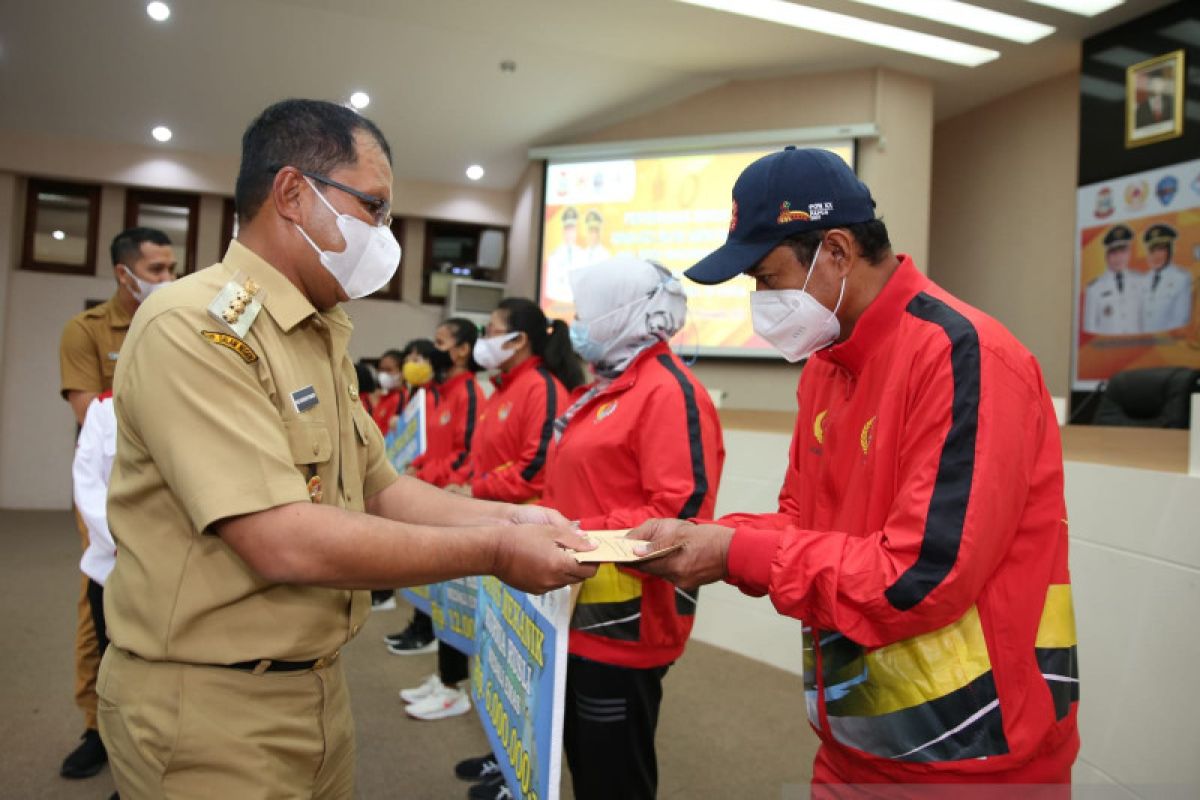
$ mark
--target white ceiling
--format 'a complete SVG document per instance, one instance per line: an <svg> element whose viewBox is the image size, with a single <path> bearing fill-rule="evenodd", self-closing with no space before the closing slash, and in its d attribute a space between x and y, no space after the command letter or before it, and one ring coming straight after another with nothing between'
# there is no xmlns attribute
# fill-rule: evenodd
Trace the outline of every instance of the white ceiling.
<svg viewBox="0 0 1200 800"><path fill-rule="evenodd" d="M880 66L924 76L935 82L937 117L945 118L1035 82L1077 68L1080 40L1166 4L1169 0L1134 0L1090 20L1020 0L972 0L975 4L1056 25L1058 32L1033 45L1022 45L840 0L804 0L807 4L997 49L1002 57L981 67L967 68L665 0L168 0L173 16L163 25L148 19L144 0L0 0L0 129L148 144L153 125L168 124L176 136L165 148L236 155L242 130L254 115L272 101L295 95L344 101L354 89L367 91L373 100L364 113L379 123L393 146L396 176L465 185L464 167L477 161L488 170L482 186L511 189L525 166L529 145L567 143L572 137L733 79ZM511 74L498 68L506 58L518 63ZM803 109L797 109L797 127L803 127Z"/></svg>

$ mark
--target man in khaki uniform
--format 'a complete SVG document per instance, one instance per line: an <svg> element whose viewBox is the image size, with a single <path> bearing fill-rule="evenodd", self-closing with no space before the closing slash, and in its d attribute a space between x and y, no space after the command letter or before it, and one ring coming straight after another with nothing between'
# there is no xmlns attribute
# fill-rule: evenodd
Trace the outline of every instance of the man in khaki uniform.
<svg viewBox="0 0 1200 800"><path fill-rule="evenodd" d="M100 721L119 791L133 797L352 797L354 769L353 725L339 654L369 613L369 589L419 584L472 574L490 574L527 591L544 591L594 575L563 548L591 549L559 514L546 509L469 499L396 474L386 459L381 435L359 402L353 364L346 351L352 324L337 303L368 294L389 281L399 262L399 248L388 228L392 176L388 144L374 124L347 108L318 101L290 100L269 107L246 131L236 197L241 231L221 263L183 279L145 304L131 328L115 380L119 441L109 492L109 522L120 552L104 593L110 639L99 673Z"/></svg>
<svg viewBox="0 0 1200 800"><path fill-rule="evenodd" d="M135 228L121 232L113 239L110 249L118 289L109 300L71 318L64 327L60 347L61 395L70 403L78 425L82 425L88 406L97 395L111 389L119 353L133 314L142 300L157 287L173 279L176 262L169 238L157 229ZM85 729L81 743L63 762L59 773L66 778L85 778L97 774L107 759L97 728L95 686L100 654L86 593L87 576L81 574L81 589L78 603L75 645L75 699L85 716ZM77 524L84 551L88 546L87 528L77 516Z"/></svg>

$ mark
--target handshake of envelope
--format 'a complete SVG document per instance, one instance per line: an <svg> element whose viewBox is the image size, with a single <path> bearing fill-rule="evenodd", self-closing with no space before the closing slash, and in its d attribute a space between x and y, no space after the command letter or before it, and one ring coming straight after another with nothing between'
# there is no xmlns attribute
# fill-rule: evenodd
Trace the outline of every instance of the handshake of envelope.
<svg viewBox="0 0 1200 800"><path fill-rule="evenodd" d="M655 550L649 550L654 546L650 542L627 538L630 528L619 530L578 531L579 535L596 545L596 549L585 552L573 552L572 554L580 564L599 563L613 563L632 564L644 562L664 556L682 547L682 543Z"/></svg>

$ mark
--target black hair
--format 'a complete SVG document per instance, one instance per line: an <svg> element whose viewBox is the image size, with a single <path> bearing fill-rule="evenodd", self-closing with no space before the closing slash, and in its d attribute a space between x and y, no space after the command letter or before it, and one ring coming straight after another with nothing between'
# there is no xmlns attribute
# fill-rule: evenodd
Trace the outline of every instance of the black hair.
<svg viewBox="0 0 1200 800"><path fill-rule="evenodd" d="M533 353L543 358L548 368L564 385L569 391L585 384L586 376L582 362L572 347L567 323L560 319L548 320L539 306L527 298L506 298L499 303L498 308L506 317L509 331L525 333L530 342Z"/></svg>
<svg viewBox="0 0 1200 800"><path fill-rule="evenodd" d="M400 360L402 364L405 358L409 355L415 353L428 361L433 362L437 349L433 342L426 338L418 338L410 341L404 346Z"/></svg>
<svg viewBox="0 0 1200 800"><path fill-rule="evenodd" d="M373 122L347 107L326 101L291 99L272 104L247 127L242 139L242 159L235 190L235 204L239 220L244 223L253 218L269 194L277 171L284 166L293 166L303 171L326 175L341 166L357 163L354 134L361 130L370 133L391 164L392 158L390 148L382 132Z"/></svg>
<svg viewBox="0 0 1200 800"><path fill-rule="evenodd" d="M140 257L141 253L140 249L142 244L147 242L163 246L171 246L171 242L168 236L160 230L146 227L135 227L120 232L112 241L110 248L111 259L114 267L118 264L123 264L131 268L133 263Z"/></svg>
<svg viewBox="0 0 1200 800"><path fill-rule="evenodd" d="M855 240L861 249L863 258L873 265L879 265L891 250L891 245L885 223L880 219L874 219L865 222L807 231L787 237L782 243L790 246L803 265L810 266L817 247L828 230L837 229L847 230Z"/></svg>
<svg viewBox="0 0 1200 800"><path fill-rule="evenodd" d="M473 373L481 372L482 368L475 360L473 354L473 347L479 336L479 327L470 320L460 317L447 319L438 326L444 326L449 329L456 345L471 344L471 351L468 356L467 369Z"/></svg>
<svg viewBox="0 0 1200 800"><path fill-rule="evenodd" d="M385 351L380 357L380 364L384 358L392 358L399 365L403 364L405 355L407 351L407 347L405 350L391 349Z"/></svg>
<svg viewBox="0 0 1200 800"><path fill-rule="evenodd" d="M359 393L368 394L375 391L377 387L376 381L373 373L368 363L365 359L360 359L355 365Z"/></svg>

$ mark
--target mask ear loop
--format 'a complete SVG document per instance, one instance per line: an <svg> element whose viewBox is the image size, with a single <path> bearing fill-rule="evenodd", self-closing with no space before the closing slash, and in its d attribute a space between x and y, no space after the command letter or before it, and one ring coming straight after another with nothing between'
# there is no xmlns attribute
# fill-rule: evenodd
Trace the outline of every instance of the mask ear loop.
<svg viewBox="0 0 1200 800"><path fill-rule="evenodd" d="M801 288L801 292L805 292L808 284L815 269L815 266L823 243L823 239L818 244L814 252L806 277L805 282Z"/></svg>

